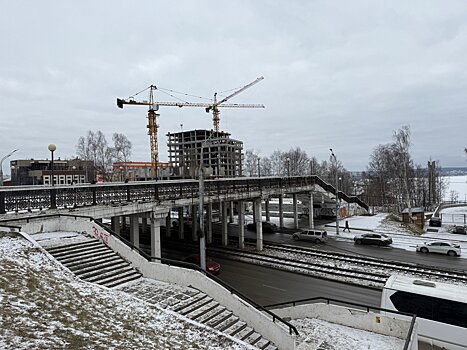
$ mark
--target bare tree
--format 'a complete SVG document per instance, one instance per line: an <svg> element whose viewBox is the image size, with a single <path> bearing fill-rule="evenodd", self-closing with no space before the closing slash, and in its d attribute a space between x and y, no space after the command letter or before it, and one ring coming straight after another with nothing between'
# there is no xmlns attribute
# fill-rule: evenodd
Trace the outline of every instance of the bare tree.
<svg viewBox="0 0 467 350"><path fill-rule="evenodd" d="M112 137L112 138L114 145L115 155L116 161L121 162L128 162L130 158L132 151L132 144L129 140L124 134L118 133L114 133Z"/></svg>
<svg viewBox="0 0 467 350"><path fill-rule="evenodd" d="M244 160L244 164L243 168L245 173L249 176L251 177L252 176L257 175L257 159L258 155L254 150L250 149L245 151Z"/></svg>

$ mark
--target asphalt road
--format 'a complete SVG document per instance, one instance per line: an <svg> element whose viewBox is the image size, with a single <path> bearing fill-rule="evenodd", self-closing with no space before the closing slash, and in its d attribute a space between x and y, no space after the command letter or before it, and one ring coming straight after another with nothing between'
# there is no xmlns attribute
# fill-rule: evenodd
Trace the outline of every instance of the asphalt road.
<svg viewBox="0 0 467 350"><path fill-rule="evenodd" d="M264 305L295 300L316 297L325 297L377 307L380 305L381 292L376 290L369 289L296 274L272 269L240 262L236 261L232 261L216 257L216 259L221 265L221 272L218 277L249 297L261 305Z"/></svg>

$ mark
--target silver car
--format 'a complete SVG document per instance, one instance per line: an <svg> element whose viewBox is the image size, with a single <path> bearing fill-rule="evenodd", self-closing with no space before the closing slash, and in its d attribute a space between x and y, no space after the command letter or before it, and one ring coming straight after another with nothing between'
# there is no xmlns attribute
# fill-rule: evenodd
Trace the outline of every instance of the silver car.
<svg viewBox="0 0 467 350"><path fill-rule="evenodd" d="M325 231L313 230L304 230L306 231L298 232L294 233L292 236L294 240L310 240L316 243L324 243L327 239L327 232Z"/></svg>
<svg viewBox="0 0 467 350"><path fill-rule="evenodd" d="M435 253L446 254L450 256L461 256L461 249L460 245L451 242L441 241L436 241L434 242L426 242L422 244L418 244L416 247L416 251L424 253Z"/></svg>

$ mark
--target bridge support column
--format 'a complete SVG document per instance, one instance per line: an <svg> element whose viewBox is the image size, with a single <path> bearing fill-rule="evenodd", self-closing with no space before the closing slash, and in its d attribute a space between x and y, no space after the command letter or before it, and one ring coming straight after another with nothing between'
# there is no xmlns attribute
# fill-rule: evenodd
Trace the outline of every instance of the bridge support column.
<svg viewBox="0 0 467 350"><path fill-rule="evenodd" d="M130 216L130 241L135 247L139 248L139 218L137 214L134 214Z"/></svg>
<svg viewBox="0 0 467 350"><path fill-rule="evenodd" d="M262 221L262 217L261 213L262 209L262 203L261 199L257 199L254 203L254 210L256 214L256 250L258 251L262 251L263 249L263 242Z"/></svg>
<svg viewBox="0 0 467 350"><path fill-rule="evenodd" d="M255 201L252 201L253 210L252 215L253 223L256 223L256 214L255 205Z"/></svg>
<svg viewBox="0 0 467 350"><path fill-rule="evenodd" d="M234 201L230 201L229 204L229 223L233 223L234 221Z"/></svg>
<svg viewBox="0 0 467 350"><path fill-rule="evenodd" d="M192 209L191 214L192 212L192 239L193 241L197 241L198 239L198 222L199 224L198 215L198 205L194 205L190 208Z"/></svg>
<svg viewBox="0 0 467 350"><path fill-rule="evenodd" d="M141 218L142 222L142 226L141 224L142 228L142 234L145 234L148 230L148 221L146 217L143 217Z"/></svg>
<svg viewBox="0 0 467 350"><path fill-rule="evenodd" d="M220 202L221 211L222 229L222 244L223 246L227 246L228 244L228 229L227 210L227 203L225 202Z"/></svg>
<svg viewBox="0 0 467 350"><path fill-rule="evenodd" d="M151 247L151 256L161 258L161 238L160 233L161 219L155 217L154 213L151 213L150 224Z"/></svg>
<svg viewBox="0 0 467 350"><path fill-rule="evenodd" d="M111 218L111 229L116 233L114 234L120 235L120 218L119 216L115 216Z"/></svg>
<svg viewBox="0 0 467 350"><path fill-rule="evenodd" d="M184 209L185 208L182 207L178 208L179 229L179 239L183 240L184 238Z"/></svg>
<svg viewBox="0 0 467 350"><path fill-rule="evenodd" d="M269 199L266 199L265 202L265 209L266 221L270 222L270 216L269 203Z"/></svg>
<svg viewBox="0 0 467 350"><path fill-rule="evenodd" d="M168 215L166 217L166 223L165 228L166 226L166 231L165 233L167 238L170 238L171 236L171 211L169 211Z"/></svg>
<svg viewBox="0 0 467 350"><path fill-rule="evenodd" d="M279 224L280 228L283 228L284 226L283 206L283 194L280 194L279 197Z"/></svg>
<svg viewBox="0 0 467 350"><path fill-rule="evenodd" d="M310 229L314 229L314 213L313 196L313 192L310 192L310 198L309 196L310 201L309 208L309 227Z"/></svg>
<svg viewBox="0 0 467 350"><path fill-rule="evenodd" d="M127 228L127 222L126 218L127 220L126 216L121 216L121 222L122 226L121 228L123 232L125 232Z"/></svg>
<svg viewBox="0 0 467 350"><path fill-rule="evenodd" d="M244 213L244 202L242 201L238 201L238 234L239 240L238 244L240 249L244 249L244 236L245 238L244 227L245 222Z"/></svg>
<svg viewBox="0 0 467 350"><path fill-rule="evenodd" d="M208 244L212 243L212 206L213 208L212 202L209 202L207 206L207 242Z"/></svg>
<svg viewBox="0 0 467 350"><path fill-rule="evenodd" d="M293 208L294 224L294 228L296 229L300 228L298 226L298 211L297 198L297 194L294 193L293 196Z"/></svg>

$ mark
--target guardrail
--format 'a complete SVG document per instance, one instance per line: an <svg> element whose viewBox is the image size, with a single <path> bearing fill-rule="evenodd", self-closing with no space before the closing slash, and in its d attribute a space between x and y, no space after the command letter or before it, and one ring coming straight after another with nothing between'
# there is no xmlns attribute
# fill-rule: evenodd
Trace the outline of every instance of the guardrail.
<svg viewBox="0 0 467 350"><path fill-rule="evenodd" d="M195 180L182 180L178 181L154 181L127 183L116 183L84 185L42 186L16 187L0 187L0 213L39 210L47 208L54 209L58 207L71 208L126 202L141 201L152 201L157 202L184 199L198 198L199 182ZM320 186L325 190L336 195L336 189L314 174L310 176L241 178L206 180L204 184L205 196L215 196L239 193L256 193L266 190L283 189L292 192L294 187L299 188L316 184ZM356 203L368 211L368 205L359 198L347 195L339 190L338 197L350 203Z"/></svg>
<svg viewBox="0 0 467 350"><path fill-rule="evenodd" d="M338 305L336 304L344 305L348 305L365 309L368 313L372 310L395 314L403 316L411 317L411 320L403 350L409 350L410 342L413 336L414 326L415 328L416 315L402 312L375 307L370 306L362 304L344 301L330 298L322 297L312 297L314 298L309 298L290 301L273 304L265 305L264 308L277 308L277 307L290 305L295 306L298 304L308 303L312 303L325 300L327 304L335 303L333 304Z"/></svg>

